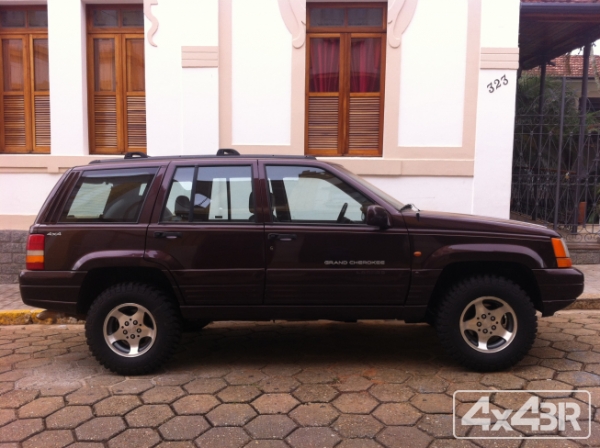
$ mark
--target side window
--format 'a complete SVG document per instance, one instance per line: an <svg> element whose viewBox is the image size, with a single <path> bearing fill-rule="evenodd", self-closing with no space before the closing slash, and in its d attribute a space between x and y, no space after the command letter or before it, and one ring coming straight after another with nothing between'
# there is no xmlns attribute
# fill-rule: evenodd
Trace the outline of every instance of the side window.
<svg viewBox="0 0 600 448"><path fill-rule="evenodd" d="M137 221L150 184L157 170L153 168L147 169L120 169L91 171L83 173L72 192L62 213L59 222L67 223L72 222L97 222L132 223Z"/></svg>
<svg viewBox="0 0 600 448"><path fill-rule="evenodd" d="M274 221L298 223L320 223L361 224L365 222L365 216L367 207L374 204L359 192L332 174L320 168L304 166L267 166L266 170L269 183L271 208Z"/></svg>
<svg viewBox="0 0 600 448"><path fill-rule="evenodd" d="M183 167L177 169L172 182L168 199L161 220L165 222L255 222L254 201L252 190L252 170L250 166L203 166L199 167Z"/></svg>

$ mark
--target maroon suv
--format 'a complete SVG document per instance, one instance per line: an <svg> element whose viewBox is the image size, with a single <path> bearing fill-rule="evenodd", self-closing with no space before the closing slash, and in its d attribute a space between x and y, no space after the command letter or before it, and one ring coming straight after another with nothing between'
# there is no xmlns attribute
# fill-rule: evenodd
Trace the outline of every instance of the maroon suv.
<svg viewBox="0 0 600 448"><path fill-rule="evenodd" d="M506 220L425 211L403 204L342 167L310 157L240 156L235 150L220 150L217 156L150 157L128 153L124 159L103 160L69 170L52 191L30 231L26 270L20 274L21 293L25 304L86 317L86 337L93 354L107 368L126 375L150 372L166 361L176 348L183 324L201 326L216 320L324 319L351 321L359 319L399 319L408 322L430 322L450 355L470 368L484 371L507 368L522 359L532 345L536 332L536 309L546 317L573 302L583 289L583 273L572 268L567 248L559 234L541 226Z"/></svg>

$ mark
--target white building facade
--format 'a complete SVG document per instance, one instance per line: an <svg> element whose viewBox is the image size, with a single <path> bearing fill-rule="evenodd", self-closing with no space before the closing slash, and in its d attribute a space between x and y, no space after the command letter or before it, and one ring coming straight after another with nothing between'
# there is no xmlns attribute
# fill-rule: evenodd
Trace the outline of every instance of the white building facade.
<svg viewBox="0 0 600 448"><path fill-rule="evenodd" d="M215 154L218 148L233 148L249 154L310 154L345 166L401 200L421 208L508 218L509 210L518 44L519 0L391 0L387 2L307 2L303 0L179 0L111 1L51 0L36 2L0 0L0 30L3 80L0 146L0 229L27 229L62 173L71 167L131 150L153 155ZM34 11L47 11L47 26L35 20L42 14ZM23 110L14 108L23 97ZM19 10L26 11L22 23Z"/></svg>

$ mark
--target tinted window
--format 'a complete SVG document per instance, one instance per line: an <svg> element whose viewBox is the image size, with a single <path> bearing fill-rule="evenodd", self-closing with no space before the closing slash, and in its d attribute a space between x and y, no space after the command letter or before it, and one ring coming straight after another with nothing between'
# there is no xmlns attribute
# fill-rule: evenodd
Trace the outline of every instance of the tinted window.
<svg viewBox="0 0 600 448"><path fill-rule="evenodd" d="M301 223L323 223L360 224L365 222L365 216L367 207L374 204L359 192L332 174L320 168L301 166L267 166L267 176L269 181L271 206L274 221Z"/></svg>
<svg viewBox="0 0 600 448"><path fill-rule="evenodd" d="M60 218L60 222L137 222L149 186L156 172L154 168L146 169L125 169L90 171L82 174L71 194Z"/></svg>
<svg viewBox="0 0 600 448"><path fill-rule="evenodd" d="M162 216L162 221L171 222L255 222L254 209L254 199L252 193L252 170L250 166L211 166L209 167L183 167L176 170L171 186L169 195Z"/></svg>

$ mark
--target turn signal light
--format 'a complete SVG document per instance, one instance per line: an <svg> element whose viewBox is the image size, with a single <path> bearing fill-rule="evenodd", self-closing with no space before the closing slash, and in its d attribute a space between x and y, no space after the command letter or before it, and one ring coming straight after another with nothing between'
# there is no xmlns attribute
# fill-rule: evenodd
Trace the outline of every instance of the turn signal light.
<svg viewBox="0 0 600 448"><path fill-rule="evenodd" d="M570 255L566 244L563 238L552 238L552 242L553 248L557 263L558 268L568 268L572 266L572 260L570 259Z"/></svg>
<svg viewBox="0 0 600 448"><path fill-rule="evenodd" d="M26 259L26 269L31 270L44 270L44 257L45 239L45 235L41 234L30 234L28 238L27 246Z"/></svg>

